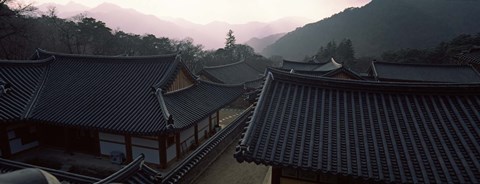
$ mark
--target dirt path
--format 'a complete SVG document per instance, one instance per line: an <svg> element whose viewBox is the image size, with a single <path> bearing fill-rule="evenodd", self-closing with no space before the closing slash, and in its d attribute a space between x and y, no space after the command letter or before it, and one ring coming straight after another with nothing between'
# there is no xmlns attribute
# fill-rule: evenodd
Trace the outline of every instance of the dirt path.
<svg viewBox="0 0 480 184"><path fill-rule="evenodd" d="M220 157L211 165L207 169L194 183L199 184L260 184L263 182L266 175L268 171L268 167L262 165L258 165L249 163L238 163L233 156L235 151L236 141L230 145Z"/></svg>

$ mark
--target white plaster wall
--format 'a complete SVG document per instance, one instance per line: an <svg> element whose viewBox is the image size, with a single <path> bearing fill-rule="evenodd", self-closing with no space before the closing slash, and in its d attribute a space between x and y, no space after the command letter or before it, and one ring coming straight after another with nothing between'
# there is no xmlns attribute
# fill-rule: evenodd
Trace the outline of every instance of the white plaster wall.
<svg viewBox="0 0 480 184"><path fill-rule="evenodd" d="M190 139L191 136L194 136L194 127L190 127L190 128L185 130L181 132L180 131L181 142L186 141L184 140Z"/></svg>
<svg viewBox="0 0 480 184"><path fill-rule="evenodd" d="M208 117L203 120L199 122L198 127L200 129L202 129L204 127L208 127L209 121L209 117Z"/></svg>
<svg viewBox="0 0 480 184"><path fill-rule="evenodd" d="M172 160L176 157L176 147L174 143L173 145L168 148L167 149L167 162L171 161Z"/></svg>
<svg viewBox="0 0 480 184"><path fill-rule="evenodd" d="M99 139L104 140L112 141L117 142L125 143L125 139L123 135L110 134L108 133L99 132Z"/></svg>
<svg viewBox="0 0 480 184"><path fill-rule="evenodd" d="M149 147L156 148L158 149L159 144L158 141L154 140L147 139L135 137L132 137L131 142L132 140L132 145L137 145Z"/></svg>
<svg viewBox="0 0 480 184"><path fill-rule="evenodd" d="M13 154L23 151L28 149L33 148L39 145L38 141L31 142L27 144L22 144L21 138L17 138L9 141L11 152Z"/></svg>
<svg viewBox="0 0 480 184"><path fill-rule="evenodd" d="M110 155L112 151L118 151L124 153L126 157L126 149L124 144L114 143L102 141L100 141L100 148L101 154L106 155Z"/></svg>
<svg viewBox="0 0 480 184"><path fill-rule="evenodd" d="M140 155L142 152L145 156L145 161L151 163L160 164L159 157L160 159L159 151L154 149L150 149L141 147L132 146L132 156L134 160L138 155Z"/></svg>

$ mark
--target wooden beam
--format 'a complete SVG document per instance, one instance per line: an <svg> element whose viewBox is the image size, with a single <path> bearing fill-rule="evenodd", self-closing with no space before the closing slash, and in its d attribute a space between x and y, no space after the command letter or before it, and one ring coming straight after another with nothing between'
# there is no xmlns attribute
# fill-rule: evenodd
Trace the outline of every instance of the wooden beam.
<svg viewBox="0 0 480 184"><path fill-rule="evenodd" d="M198 124L195 124L194 127L194 136L196 145L198 146L199 144L198 129Z"/></svg>
<svg viewBox="0 0 480 184"><path fill-rule="evenodd" d="M0 149L2 153L2 157L5 158L9 158L11 156L11 152L9 144L7 128L5 128L7 127L2 125L1 127L0 125Z"/></svg>
<svg viewBox="0 0 480 184"><path fill-rule="evenodd" d="M272 165L271 181L271 184L280 184L280 179L282 171L282 168L277 167L273 167Z"/></svg>
<svg viewBox="0 0 480 184"><path fill-rule="evenodd" d="M163 169L167 168L168 164L167 157L167 148L166 137L165 135L162 135L158 136L159 151L160 163L160 167Z"/></svg>
<svg viewBox="0 0 480 184"><path fill-rule="evenodd" d="M65 151L68 153L72 153L70 142L70 133L72 133L69 128L65 127L63 129L64 145Z"/></svg>
<svg viewBox="0 0 480 184"><path fill-rule="evenodd" d="M217 119L216 124L218 127L219 123L219 110L217 110L216 115L216 121Z"/></svg>
<svg viewBox="0 0 480 184"><path fill-rule="evenodd" d="M181 158L181 143L180 134L178 131L175 135L176 152L177 161L178 160Z"/></svg>
<svg viewBox="0 0 480 184"><path fill-rule="evenodd" d="M125 142L126 154L126 158L127 162L131 162L133 159L132 152L131 135L127 134L124 135Z"/></svg>
<svg viewBox="0 0 480 184"><path fill-rule="evenodd" d="M212 131L212 115L209 115L209 130L208 134L210 134Z"/></svg>

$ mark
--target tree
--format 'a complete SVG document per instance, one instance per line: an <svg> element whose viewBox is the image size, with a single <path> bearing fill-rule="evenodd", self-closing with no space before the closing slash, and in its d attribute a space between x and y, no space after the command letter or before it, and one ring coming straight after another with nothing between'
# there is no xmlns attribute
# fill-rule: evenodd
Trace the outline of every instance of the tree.
<svg viewBox="0 0 480 184"><path fill-rule="evenodd" d="M351 40L349 39L343 39L336 49L336 55L335 53L336 59L337 59L341 62L348 65L353 63L355 59L353 45Z"/></svg>
<svg viewBox="0 0 480 184"><path fill-rule="evenodd" d="M22 48L26 47L28 43L28 35L32 22L29 18L36 8L29 4L24 4L11 0L0 0L0 58L4 58L8 59L19 58Z"/></svg>
<svg viewBox="0 0 480 184"><path fill-rule="evenodd" d="M236 39L234 35L232 30L229 30L227 34L225 48L223 49L227 50L231 50L235 47Z"/></svg>

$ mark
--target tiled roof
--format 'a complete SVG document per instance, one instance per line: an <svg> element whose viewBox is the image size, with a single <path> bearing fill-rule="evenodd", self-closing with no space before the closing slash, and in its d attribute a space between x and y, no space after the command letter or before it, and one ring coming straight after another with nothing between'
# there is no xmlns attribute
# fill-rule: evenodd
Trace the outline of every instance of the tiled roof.
<svg viewBox="0 0 480 184"><path fill-rule="evenodd" d="M47 67L46 63L54 59L53 57L42 60L32 61L0 61L0 79L2 82L0 101L0 121L5 120L17 120L25 118L27 116L29 109L31 109L33 97L38 93L38 89L43 81Z"/></svg>
<svg viewBox="0 0 480 184"><path fill-rule="evenodd" d="M217 84L206 81L199 81L197 84L187 89L163 95L166 106L169 112L173 116L174 122L174 127L179 128L188 127L207 117L213 112L232 102L242 95L244 91L243 85L227 85Z"/></svg>
<svg viewBox="0 0 480 184"><path fill-rule="evenodd" d="M169 172L162 176L162 184L168 184L181 183L186 179L182 177L184 177L197 168L197 170L203 170L199 165L203 162L208 162L208 157L215 154L216 150L222 149L223 148L218 146L223 142L228 141L229 138L238 137L234 135L241 134L242 129L245 123L251 114L252 107L250 106L232 122L227 126L223 128L202 144L184 159L174 168Z"/></svg>
<svg viewBox="0 0 480 184"><path fill-rule="evenodd" d="M0 63L1 76L6 76L4 80L12 85L11 94L0 96L0 101L4 101L6 105L0 106L0 122L22 118L64 126L71 126L95 129L112 132L147 135L152 135L167 131L168 111L183 104L165 106L164 92L173 81L176 75L184 65L180 62L180 58L176 54L156 56L126 57L110 56L90 56L61 54L39 51L38 58L55 57L47 61L36 61L37 63L24 64L18 67L11 68L9 63ZM224 106L224 101L210 100L214 98L237 98L230 93L222 93L223 88L212 85L200 85L206 88L191 88L199 91L186 94L190 98L195 98L193 94L200 93L208 88L220 90L197 99L194 108L202 104L210 104L208 110L199 110L186 117L172 117L176 119L189 118L190 124L183 121L177 122L168 131L176 131L200 120L194 118L207 115Z"/></svg>
<svg viewBox="0 0 480 184"><path fill-rule="evenodd" d="M342 72L348 75L354 79L361 80L365 80L365 79L355 72L349 69L342 66L342 67L329 71L298 71L294 70L286 71L291 73L293 73L291 72L298 74L315 76L330 77L332 77ZM287 70L282 70L285 71Z"/></svg>
<svg viewBox="0 0 480 184"><path fill-rule="evenodd" d="M468 65L438 65L416 64L402 64L398 63L376 62L372 62L370 70L371 75L381 81L408 81L431 82L461 83L480 82L480 74L472 67Z"/></svg>
<svg viewBox="0 0 480 184"><path fill-rule="evenodd" d="M480 89L480 84L460 84L392 83L364 81L344 80L305 76L272 70L272 74L268 75L253 116L248 125L235 155L237 160L280 167L289 167L338 175L348 176L376 181L401 183L480 183Z"/></svg>
<svg viewBox="0 0 480 184"><path fill-rule="evenodd" d="M93 177L86 176L68 172L64 171L47 168L23 163L2 158L0 158L0 174L2 174L28 168L35 168L43 170L56 177L60 182L71 183L93 183L100 180L100 179Z"/></svg>
<svg viewBox="0 0 480 184"><path fill-rule="evenodd" d="M323 63L298 62L294 61L292 61L284 60L281 69L289 70L293 69L295 71L300 71L298 72L307 71L327 72L343 67L342 66L342 65L338 63L332 58L327 62Z"/></svg>
<svg viewBox="0 0 480 184"><path fill-rule="evenodd" d="M456 58L462 62L462 63L467 64L480 64L480 49L478 48L470 50L468 53L461 54Z"/></svg>
<svg viewBox="0 0 480 184"><path fill-rule="evenodd" d="M32 165L14 161L0 158L0 174L11 172L22 169L31 168L37 168L43 170L56 177L60 182L65 183L85 183L104 184L118 182L123 183L136 184L140 184L159 183L160 176L158 172L152 169L144 164L144 154L140 155L127 165L118 171L107 177L103 179L96 178L68 172L42 167ZM20 177L18 182L22 183Z"/></svg>
<svg viewBox="0 0 480 184"><path fill-rule="evenodd" d="M206 67L200 72L214 82L226 84L242 84L249 81L253 81L263 77L263 71L259 71L255 68L251 66L244 61L240 61L240 62L224 65L210 67Z"/></svg>
<svg viewBox="0 0 480 184"><path fill-rule="evenodd" d="M160 182L160 174L156 171L144 164L144 156L145 155L141 154L127 165L118 171L107 177L101 180L94 183L95 184L105 184L117 183L140 184L152 184Z"/></svg>
<svg viewBox="0 0 480 184"><path fill-rule="evenodd" d="M336 69L322 75L324 77L332 77L338 74L343 73L347 74L350 77L357 80L366 80L357 73L347 68L343 67Z"/></svg>

